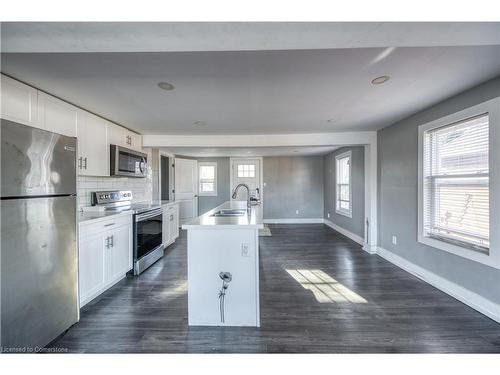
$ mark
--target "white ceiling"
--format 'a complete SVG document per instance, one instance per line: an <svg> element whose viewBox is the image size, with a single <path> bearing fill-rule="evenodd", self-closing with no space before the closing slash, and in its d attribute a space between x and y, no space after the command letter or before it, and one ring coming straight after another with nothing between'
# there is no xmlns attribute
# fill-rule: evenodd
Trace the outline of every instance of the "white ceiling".
<svg viewBox="0 0 500 375"><path fill-rule="evenodd" d="M388 125L426 107L500 74L500 46L482 46L478 47L385 48L277 51L211 52L33 54L2 54L2 71L10 75L143 134L258 134L374 130ZM386 84L374 86L370 82L373 78L385 74L392 76ZM156 84L164 80L175 85L176 89L169 92L159 89ZM207 125L195 126L195 121L203 121Z"/></svg>
<svg viewBox="0 0 500 375"><path fill-rule="evenodd" d="M500 44L500 23L447 22L422 23L418 22L243 22L79 22L11 22L2 24L2 52L161 52L184 51L226 51L359 48L384 47L388 46L401 47L457 46L491 45Z"/></svg>
<svg viewBox="0 0 500 375"><path fill-rule="evenodd" d="M374 130L387 126L407 116L500 74L500 23L2 23L2 52L13 51L24 53L2 53L1 70L5 73L143 134L264 134L303 133ZM373 86L370 81L379 75L390 75L391 79L383 85ZM176 87L174 91L163 91L156 85L161 81L171 82ZM65 53L32 53L36 51L61 52ZM198 120L206 124L201 126L194 125Z"/></svg>
<svg viewBox="0 0 500 375"><path fill-rule="evenodd" d="M172 154L181 156L198 157L245 157L276 156L302 156L325 155L330 153L339 148L336 146L318 146L316 147L263 147L241 148L232 148L228 147L224 148L206 148L184 147L177 147L161 148L162 151Z"/></svg>

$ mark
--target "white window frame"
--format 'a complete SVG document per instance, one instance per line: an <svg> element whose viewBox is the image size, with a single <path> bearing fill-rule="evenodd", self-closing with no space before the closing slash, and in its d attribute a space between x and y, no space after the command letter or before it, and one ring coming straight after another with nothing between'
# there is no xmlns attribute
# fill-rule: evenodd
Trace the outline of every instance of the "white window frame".
<svg viewBox="0 0 500 375"><path fill-rule="evenodd" d="M418 226L417 241L428 246L454 254L458 256L500 269L500 155L500 98L496 98L435 120L419 126L418 131ZM424 236L424 180L424 146L425 132L473 117L486 114L487 112L489 116L489 175L490 239L489 253L480 252L467 247L433 238Z"/></svg>
<svg viewBox="0 0 500 375"><path fill-rule="evenodd" d="M335 211L336 213L347 217L352 218L353 197L352 196L352 151L348 151L341 154L335 155ZM345 158L349 158L349 210L342 209L338 203L340 197L340 193L338 187L338 171L339 161Z"/></svg>
<svg viewBox="0 0 500 375"><path fill-rule="evenodd" d="M217 162L198 162L198 195L201 196L217 196ZM201 175L200 170L202 166L213 166L214 168L214 190L210 192L202 192L201 187Z"/></svg>

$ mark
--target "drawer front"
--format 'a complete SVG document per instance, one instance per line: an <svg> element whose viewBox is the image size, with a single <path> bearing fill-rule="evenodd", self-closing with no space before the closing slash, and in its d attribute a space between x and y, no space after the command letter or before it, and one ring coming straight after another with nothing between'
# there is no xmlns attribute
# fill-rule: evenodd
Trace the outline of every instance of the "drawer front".
<svg viewBox="0 0 500 375"><path fill-rule="evenodd" d="M94 223L91 222L80 225L80 236L84 237L89 236L108 231L110 231L116 228L123 226L132 225L132 215L128 215L126 216L122 216L115 218L111 218L108 220L103 221L99 221Z"/></svg>

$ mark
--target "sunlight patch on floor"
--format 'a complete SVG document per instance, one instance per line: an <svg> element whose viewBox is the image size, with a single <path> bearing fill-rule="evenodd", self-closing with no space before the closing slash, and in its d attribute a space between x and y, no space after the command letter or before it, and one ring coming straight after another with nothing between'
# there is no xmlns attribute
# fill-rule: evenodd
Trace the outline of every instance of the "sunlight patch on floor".
<svg viewBox="0 0 500 375"><path fill-rule="evenodd" d="M337 281L321 270L307 269L286 269L286 272L292 276L303 288L311 291L314 295L317 301L321 303L367 303L367 301L359 295Z"/></svg>

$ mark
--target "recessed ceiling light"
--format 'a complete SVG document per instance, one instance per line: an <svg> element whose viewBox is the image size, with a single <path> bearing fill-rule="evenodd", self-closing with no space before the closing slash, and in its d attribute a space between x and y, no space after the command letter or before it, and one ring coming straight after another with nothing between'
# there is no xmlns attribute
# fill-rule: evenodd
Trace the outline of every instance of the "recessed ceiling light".
<svg viewBox="0 0 500 375"><path fill-rule="evenodd" d="M375 85L382 84L386 82L390 79L390 77L386 75L385 75L374 78L371 82L371 83Z"/></svg>
<svg viewBox="0 0 500 375"><path fill-rule="evenodd" d="M175 86L167 82L159 82L158 85L161 89L168 91L171 91L175 89Z"/></svg>
<svg viewBox="0 0 500 375"><path fill-rule="evenodd" d="M247 154L251 154L253 152L251 151L247 151Z"/></svg>
<svg viewBox="0 0 500 375"><path fill-rule="evenodd" d="M202 121L195 121L194 124L198 126L202 126L206 125L206 122Z"/></svg>

